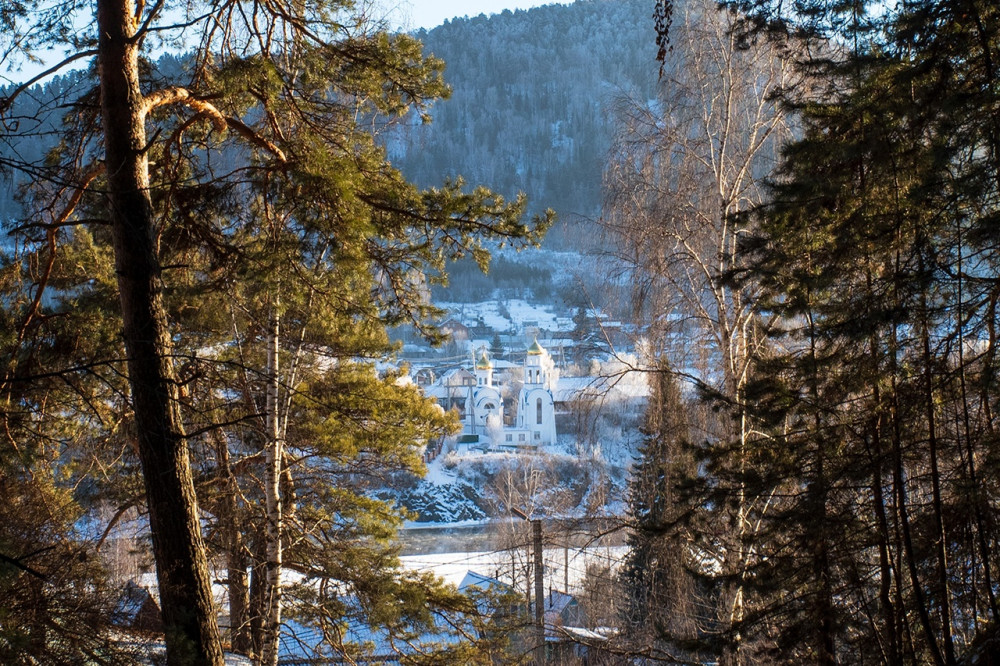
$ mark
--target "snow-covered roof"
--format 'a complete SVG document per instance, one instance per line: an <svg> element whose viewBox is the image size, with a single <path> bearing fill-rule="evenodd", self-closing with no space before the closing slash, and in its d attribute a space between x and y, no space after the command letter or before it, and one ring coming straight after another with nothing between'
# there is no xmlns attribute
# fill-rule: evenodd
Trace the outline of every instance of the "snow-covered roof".
<svg viewBox="0 0 1000 666"><path fill-rule="evenodd" d="M385 630L374 628L359 619L360 615L353 612L346 619L343 643L366 646L365 652L371 660L364 663L399 663L401 654L413 654L458 641L458 637L449 632L451 626L435 615L435 624L442 633L429 633L405 640L394 640ZM297 663L318 658L337 659L341 656L324 641L323 634L319 629L302 624L294 620L283 620L279 643L279 662ZM343 599L345 603L355 611L360 611L355 599Z"/></svg>
<svg viewBox="0 0 1000 666"><path fill-rule="evenodd" d="M128 581L124 587L113 611L111 619L113 625L122 628L154 632L162 631L162 621L159 608L150 591L132 581Z"/></svg>
<svg viewBox="0 0 1000 666"><path fill-rule="evenodd" d="M425 396L436 398L439 402L448 399L465 399L469 394L470 389L475 387L472 385L443 385L438 382L420 387Z"/></svg>
<svg viewBox="0 0 1000 666"><path fill-rule="evenodd" d="M510 589L509 585L494 578L479 574L471 570L468 570L458 587L459 591L466 593L469 588L473 587L484 590L492 590L494 589L506 591Z"/></svg>
<svg viewBox="0 0 1000 666"><path fill-rule="evenodd" d="M636 399L649 398L649 387L644 377L624 375L606 376L560 377L553 397L555 402L569 402L584 397L594 398L605 397L612 399Z"/></svg>
<svg viewBox="0 0 1000 666"><path fill-rule="evenodd" d="M572 639L578 642L590 644L607 642L615 632L610 631L606 628L600 628L595 630L578 627L561 626L557 630L559 633L567 635Z"/></svg>
<svg viewBox="0 0 1000 666"><path fill-rule="evenodd" d="M558 613L562 612L565 608L575 601L575 597L567 593L562 592L558 590L551 590L545 601L545 613L553 612Z"/></svg>
<svg viewBox="0 0 1000 666"><path fill-rule="evenodd" d="M452 368L444 372L441 376L441 383L447 384L449 379L456 377L468 377L475 378L467 369L459 367L460 368Z"/></svg>

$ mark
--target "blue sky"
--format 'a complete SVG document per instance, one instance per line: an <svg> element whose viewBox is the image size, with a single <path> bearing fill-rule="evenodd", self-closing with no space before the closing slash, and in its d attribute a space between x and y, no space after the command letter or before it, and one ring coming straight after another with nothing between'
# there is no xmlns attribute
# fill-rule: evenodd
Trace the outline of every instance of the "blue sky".
<svg viewBox="0 0 1000 666"><path fill-rule="evenodd" d="M557 0L366 0L374 6L373 16L387 18L389 22L405 30L424 28L430 29L441 24L447 19L465 16L476 16L482 13L489 15L499 13L506 9L525 9L545 4L554 4ZM36 63L22 63L20 71L8 72L4 66L0 66L0 85L12 82L22 81L44 70L46 66ZM58 62L60 56L50 53L39 53L40 58L48 62ZM358 0L358 7L366 1ZM563 4L572 0L562 0Z"/></svg>
<svg viewBox="0 0 1000 666"><path fill-rule="evenodd" d="M414 29L423 27L428 29L441 24L446 19L464 16L475 16L483 13L488 15L502 12L505 9L524 9L545 4L552 4L556 0L394 0L383 0L385 7L394 7L404 18L399 22L405 27ZM409 16L408 20L404 17Z"/></svg>

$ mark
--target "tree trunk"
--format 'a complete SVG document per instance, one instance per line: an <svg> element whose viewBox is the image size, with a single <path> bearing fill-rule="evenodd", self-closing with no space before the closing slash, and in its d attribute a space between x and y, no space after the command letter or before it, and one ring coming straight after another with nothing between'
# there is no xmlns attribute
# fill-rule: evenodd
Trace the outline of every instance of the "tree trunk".
<svg viewBox="0 0 1000 666"><path fill-rule="evenodd" d="M830 557L830 545L827 538L828 508L830 488L826 475L827 438L823 436L824 424L819 411L813 411L813 423L815 442L814 473L807 485L807 491L812 497L815 508L814 519L820 527L812 545L813 575L817 589L815 608L815 637L816 663L825 666L834 666L837 662L835 635L835 618ZM809 329L810 343L810 391L815 405L822 405L820 386L817 332L812 310L806 314ZM812 302L812 290L808 299Z"/></svg>
<svg viewBox="0 0 1000 666"><path fill-rule="evenodd" d="M219 433L216 439L217 453L217 462L224 485L219 503L218 520L223 536L227 558L227 587L229 606L229 622L231 650L238 654L250 656L252 648L249 620L249 605L248 555L243 533L244 523L241 519L238 500L239 487L232 470L226 437Z"/></svg>
<svg viewBox="0 0 1000 666"><path fill-rule="evenodd" d="M944 521L939 458L939 444L937 435L935 411L932 358L930 346L930 326L926 294L921 293L921 339L923 355L924 393L924 406L927 420L929 457L931 475L935 549L937 557L937 597L941 626L941 632L945 663L952 666L956 663L951 620L951 595L948 576L947 537ZM925 269L922 256L919 267L922 274Z"/></svg>
<svg viewBox="0 0 1000 666"><path fill-rule="evenodd" d="M882 631L885 638L881 642L884 661L889 664L897 664L902 662L900 649L901 637L901 620L892 599L892 588L894 579L891 561L889 525L887 516L885 495L883 490L884 456L882 449L883 416L878 415L873 418L870 429L871 447L869 454L871 469L871 493L877 528L879 557L879 596L883 625ZM881 393L876 385L873 403L878 409L881 404Z"/></svg>
<svg viewBox="0 0 1000 666"><path fill-rule="evenodd" d="M534 616L535 626L535 664L542 666L546 663L546 653L544 619L544 575L542 526L540 518L531 520L533 552L534 592L535 600Z"/></svg>
<svg viewBox="0 0 1000 666"><path fill-rule="evenodd" d="M267 430L265 497L266 504L267 556L267 602L263 636L262 661L263 666L277 666L282 604L282 537L283 525L281 487L282 469L282 440L278 408L279 398L278 361L280 332L279 325L278 305L276 301L272 308L268 331L266 408Z"/></svg>
<svg viewBox="0 0 1000 666"><path fill-rule="evenodd" d="M135 38L136 10L132 0L98 0L99 68L109 206L129 376L137 434L137 445L143 473L166 638L167 662L170 666L208 665L221 666L223 659L183 426L177 400L177 387L169 351L169 336L162 301L160 268L155 248L147 162L144 101L138 83L138 42Z"/></svg>
<svg viewBox="0 0 1000 666"><path fill-rule="evenodd" d="M266 612L267 581L266 570L266 540L265 531L262 526L256 528L256 533L252 543L252 562L249 591L250 604L249 609L251 644L251 660L255 663L259 662L264 641L264 624Z"/></svg>
<svg viewBox="0 0 1000 666"><path fill-rule="evenodd" d="M962 430L965 447L965 465L972 502L976 543L979 549L986 592L992 621L997 622L1000 618L996 594L994 589L990 549L988 544L986 535L989 530L983 511L982 492L977 470L978 465L976 449L973 443L973 435L970 417L967 383L967 365L964 352L967 336L964 329L963 255L962 231L960 227L958 231L956 336L959 361L958 374L960 389Z"/></svg>
<svg viewBox="0 0 1000 666"><path fill-rule="evenodd" d="M892 435L893 481L895 489L898 519L902 538L902 554L910 579L917 614L926 639L926 646L936 666L944 666L944 660L937 642L926 603L915 555L908 512L908 502L906 486L907 480L904 464L897 379L899 375L895 337L894 331L890 355L890 417L892 425Z"/></svg>

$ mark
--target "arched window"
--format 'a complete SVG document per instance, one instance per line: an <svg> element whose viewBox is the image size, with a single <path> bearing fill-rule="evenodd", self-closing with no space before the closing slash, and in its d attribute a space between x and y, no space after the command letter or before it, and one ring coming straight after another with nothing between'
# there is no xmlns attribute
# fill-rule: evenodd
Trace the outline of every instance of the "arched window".
<svg viewBox="0 0 1000 666"><path fill-rule="evenodd" d="M540 426L543 422L543 408L542 399L539 397L536 401L536 423Z"/></svg>

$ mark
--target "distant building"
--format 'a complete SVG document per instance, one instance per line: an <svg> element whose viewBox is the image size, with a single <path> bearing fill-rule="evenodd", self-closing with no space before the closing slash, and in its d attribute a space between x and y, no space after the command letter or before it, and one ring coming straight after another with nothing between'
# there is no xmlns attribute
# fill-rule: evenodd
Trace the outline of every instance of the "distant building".
<svg viewBox="0 0 1000 666"><path fill-rule="evenodd" d="M484 349L474 367L476 383L469 392L465 409L467 429L473 434L483 434L490 430L495 430L503 428L503 400L499 390L493 384L493 365Z"/></svg>
<svg viewBox="0 0 1000 666"><path fill-rule="evenodd" d="M473 590L477 590L481 592L491 592L497 594L516 594L515 590L508 584L502 582L496 578L493 578L468 570L458 587L459 592L466 594Z"/></svg>
<svg viewBox="0 0 1000 666"><path fill-rule="evenodd" d="M470 389L476 385L476 376L464 368L455 368L445 372L438 381L431 385L424 387L425 392L437 398L439 403L445 410L457 409L463 413L466 406L466 399Z"/></svg>
<svg viewBox="0 0 1000 666"><path fill-rule="evenodd" d="M441 382L444 386L451 388L453 387L472 386L476 386L476 375L463 368L455 368L446 372L442 375Z"/></svg>
<svg viewBox="0 0 1000 666"><path fill-rule="evenodd" d="M548 596L545 598L543 607L544 621L549 634L553 629L567 626L572 627L583 627L587 625L586 616L577 599L573 595L550 588Z"/></svg>
<svg viewBox="0 0 1000 666"><path fill-rule="evenodd" d="M435 381L436 377L433 368L425 367L416 370L413 374L414 383L419 386L429 386Z"/></svg>
<svg viewBox="0 0 1000 666"><path fill-rule="evenodd" d="M448 319L440 324L439 328L441 332L446 334L454 341L461 341L470 339L470 328L458 320L452 319Z"/></svg>
<svg viewBox="0 0 1000 666"><path fill-rule="evenodd" d="M111 616L111 623L121 629L147 634L156 633L162 633L164 629L160 609L150 592L132 581L128 581L122 590Z"/></svg>
<svg viewBox="0 0 1000 666"><path fill-rule="evenodd" d="M552 381L552 372L553 364L547 351L540 345L536 339L528 349L524 364L524 382L518 400L517 423L519 428L528 430L531 434L531 443L536 444L548 444L556 442L556 430Z"/></svg>
<svg viewBox="0 0 1000 666"><path fill-rule="evenodd" d="M481 349L475 363L471 380L469 371L453 371L444 375L445 396L454 391L454 383L459 377L466 388L463 437L459 441L490 446L494 448L511 448L534 447L556 443L557 436L554 403L555 377L553 371L554 366L551 357L536 339L526 351L523 366L523 385L518 394L513 426L505 425L502 387L494 384L494 365L485 349ZM428 393L439 395L443 391L433 390Z"/></svg>

